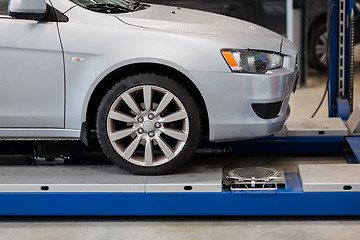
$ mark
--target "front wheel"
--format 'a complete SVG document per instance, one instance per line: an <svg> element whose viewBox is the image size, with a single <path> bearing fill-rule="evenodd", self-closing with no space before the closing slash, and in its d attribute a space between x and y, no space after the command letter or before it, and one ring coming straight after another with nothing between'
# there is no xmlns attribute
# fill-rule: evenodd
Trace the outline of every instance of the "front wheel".
<svg viewBox="0 0 360 240"><path fill-rule="evenodd" d="M192 96L180 85L170 78L155 74L139 74L134 76L130 76L117 83L104 97L99 107L97 119L97 132L100 144L103 150L112 162L125 170L137 174L153 175L170 173L179 167L189 159L197 147L200 135L200 118L198 109Z"/></svg>

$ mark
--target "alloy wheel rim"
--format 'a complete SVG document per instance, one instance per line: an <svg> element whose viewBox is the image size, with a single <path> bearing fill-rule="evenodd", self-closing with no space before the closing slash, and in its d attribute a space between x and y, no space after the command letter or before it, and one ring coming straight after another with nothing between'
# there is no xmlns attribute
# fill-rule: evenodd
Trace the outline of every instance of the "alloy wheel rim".
<svg viewBox="0 0 360 240"><path fill-rule="evenodd" d="M115 151L124 159L136 165L140 166L151 167L160 165L168 162L175 158L181 151L184 147L189 135L189 118L185 108L181 101L172 93L168 90L159 86L149 85L141 85L129 89L122 93L112 104L108 112L106 122L108 139Z"/></svg>
<svg viewBox="0 0 360 240"><path fill-rule="evenodd" d="M316 41L315 46L315 53L318 60L322 65L326 66L327 64L326 54L327 52L327 32L323 32L318 38Z"/></svg>

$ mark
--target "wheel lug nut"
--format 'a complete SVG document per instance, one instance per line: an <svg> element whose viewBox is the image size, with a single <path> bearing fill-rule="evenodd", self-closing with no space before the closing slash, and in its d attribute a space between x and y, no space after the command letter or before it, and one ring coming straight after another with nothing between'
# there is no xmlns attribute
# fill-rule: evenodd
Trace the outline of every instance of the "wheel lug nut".
<svg viewBox="0 0 360 240"><path fill-rule="evenodd" d="M156 122L155 125L156 128L160 128L161 126L162 125L158 122Z"/></svg>
<svg viewBox="0 0 360 240"><path fill-rule="evenodd" d="M150 113L148 116L148 117L150 120L154 119L155 115L154 117L154 114Z"/></svg>
<svg viewBox="0 0 360 240"><path fill-rule="evenodd" d="M143 117L140 117L137 119L139 123L142 123L144 121Z"/></svg>
<svg viewBox="0 0 360 240"><path fill-rule="evenodd" d="M155 135L156 134L152 131L147 134L151 137L154 137Z"/></svg>
<svg viewBox="0 0 360 240"><path fill-rule="evenodd" d="M144 133L144 129L143 128L139 128L138 131L139 135L140 134Z"/></svg>

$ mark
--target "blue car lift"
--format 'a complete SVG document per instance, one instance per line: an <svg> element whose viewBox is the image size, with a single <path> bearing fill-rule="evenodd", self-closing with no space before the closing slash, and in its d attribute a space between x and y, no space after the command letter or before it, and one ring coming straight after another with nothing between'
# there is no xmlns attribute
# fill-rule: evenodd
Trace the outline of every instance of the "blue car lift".
<svg viewBox="0 0 360 240"><path fill-rule="evenodd" d="M192 192L192 186L183 186L186 191L180 192L120 192L114 192L98 190L94 192L66 191L53 192L48 190L50 185L40 186L42 192L37 191L29 192L12 190L0 192L0 215L24 215L28 216L41 215L65 215L69 216L80 215L118 215L139 216L154 215L360 215L360 191L352 191L345 186L343 192L305 192L299 174L285 171L286 187L275 190L245 191L234 191L224 188L217 192ZM347 21L352 18L354 0L331 0L330 8L331 30L331 51L329 81L329 117L339 116L345 120L349 117L352 107L352 69L351 43L348 39L352 34ZM347 158L349 163L359 163L360 155L360 138L349 136L326 136L282 137L272 136L254 140L229 143L203 143L204 146L222 148L231 147L233 152L254 153L285 153L289 154L300 153L319 154L317 153L343 154L345 148ZM144 182L150 182L149 178L145 176ZM144 176L133 176L139 178L144 178ZM22 188L18 184L13 186Z"/></svg>

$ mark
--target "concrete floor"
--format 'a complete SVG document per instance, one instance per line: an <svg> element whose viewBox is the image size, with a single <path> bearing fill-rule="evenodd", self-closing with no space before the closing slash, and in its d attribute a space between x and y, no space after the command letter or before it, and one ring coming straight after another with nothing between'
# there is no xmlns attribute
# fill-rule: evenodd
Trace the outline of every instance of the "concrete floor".
<svg viewBox="0 0 360 240"><path fill-rule="evenodd" d="M353 240L360 240L360 217L0 217L0 240L11 239L21 239L36 240L49 239L53 240L62 239L94 239L98 240L133 239L145 240L150 239L174 239L264 239L268 240L297 239L336 240L340 239ZM277 168L281 167L286 171L296 171L298 163L345 163L344 156L309 156L245 157L232 155L220 160L227 165L237 162L244 166L271 166ZM292 96L290 103L292 110L291 118L309 118L316 108L322 96L326 82L326 76L311 70L307 82L307 86L300 89ZM356 48L355 64L356 68L355 83L355 98L354 105L360 104L360 52L360 44ZM195 155L194 160L200 163L204 161L210 164L217 164L219 160L219 155ZM327 106L326 101L316 117L327 117ZM246 206L233 206L237 208ZM52 204L50 203L38 203L42 204Z"/></svg>
<svg viewBox="0 0 360 240"><path fill-rule="evenodd" d="M286 240L290 239L295 240L337 240L341 239L352 240L358 240L360 235L360 222L358 218L310 217L261 217L181 217L90 217L84 218L74 217L70 218L58 217L51 217L41 218L38 217L34 218L0 218L1 223L0 230L0 239L15 239L38 240L46 239L57 240L69 239L100 240L146 240L150 239L163 240L197 239L216 240L228 239L271 240Z"/></svg>

